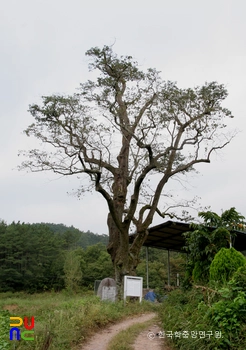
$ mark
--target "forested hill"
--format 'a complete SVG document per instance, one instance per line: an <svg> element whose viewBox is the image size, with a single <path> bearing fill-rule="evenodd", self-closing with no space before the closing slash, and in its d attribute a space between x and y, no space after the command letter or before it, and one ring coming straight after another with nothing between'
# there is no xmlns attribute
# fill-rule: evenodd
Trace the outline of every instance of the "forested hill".
<svg viewBox="0 0 246 350"><path fill-rule="evenodd" d="M106 235L98 235L91 232L83 232L73 227L67 227L61 224L41 224L12 223L8 225L3 221L0 221L0 292L15 291L25 290L31 292L49 290L53 289L60 290L66 286L66 276L74 278L80 276L79 285L86 286L93 286L95 280L103 278L111 275L112 265L110 258L106 250L106 246L108 238Z"/></svg>
<svg viewBox="0 0 246 350"><path fill-rule="evenodd" d="M108 243L108 237L105 233L101 235L90 232L92 231L87 231L85 232L78 229L72 226L69 227L61 223L59 224L49 223L45 223L41 222L43 223L32 224L35 226L36 225L44 225L48 227L53 232L57 234L67 243L67 247L71 248L75 248L79 247L86 248L89 246L94 245L98 243L102 243L103 245L107 245Z"/></svg>
<svg viewBox="0 0 246 350"><path fill-rule="evenodd" d="M58 291L64 288L71 291L76 292L77 288L86 287L92 289L96 280L100 280L106 277L114 277L114 271L110 256L107 252L106 247L108 236L95 234L89 231L85 232L78 230L72 226L68 227L62 224L42 223L30 224L14 222L8 225L3 221L0 221L0 292L13 292L17 291L38 292L50 290ZM166 268L167 254L165 251L149 248L149 262L150 284L151 288L162 288L167 280L167 266ZM181 267L183 263L183 259L178 256L171 256L171 282L174 283L178 272L182 278ZM144 285L146 285L146 271L145 250L143 250L140 257L141 261L137 269L137 275L144 277Z"/></svg>

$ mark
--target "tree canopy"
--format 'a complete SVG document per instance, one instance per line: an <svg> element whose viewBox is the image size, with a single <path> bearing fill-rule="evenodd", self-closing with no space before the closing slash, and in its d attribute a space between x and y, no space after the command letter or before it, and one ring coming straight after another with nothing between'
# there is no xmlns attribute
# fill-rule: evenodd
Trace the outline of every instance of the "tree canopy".
<svg viewBox="0 0 246 350"><path fill-rule="evenodd" d="M215 82L206 83L200 87L182 89L172 82L162 80L160 72L151 68L145 72L141 71L131 56L117 56L109 45L102 48L95 47L85 52L91 61L89 68L99 73L95 81L90 80L81 84L79 91L71 96L52 95L43 97L41 105L35 104L31 105L29 110L35 121L25 130L26 136L32 136L41 141L43 147L24 152L26 159L20 168L35 171L50 171L67 176L74 175L81 176L81 182L77 189L79 194L86 190L96 190L103 196L107 203L109 211L108 217L109 237L108 251L115 266L117 280L120 284L125 274L134 273L137 265L140 249L147 235L147 229L152 222L155 213L165 217L165 205L160 208L160 198L168 181L175 176L184 174L194 169L197 163L209 163L213 152L223 148L231 141L233 134L226 132L225 118L232 117L232 113L221 105L228 94L224 86ZM129 247L128 234L132 225L137 233L134 242ZM89 181L85 182L84 175Z"/></svg>

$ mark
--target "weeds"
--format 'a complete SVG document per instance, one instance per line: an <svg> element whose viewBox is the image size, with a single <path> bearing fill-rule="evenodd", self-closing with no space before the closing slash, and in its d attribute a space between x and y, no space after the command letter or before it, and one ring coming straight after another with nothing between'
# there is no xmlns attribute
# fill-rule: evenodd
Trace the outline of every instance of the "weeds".
<svg viewBox="0 0 246 350"><path fill-rule="evenodd" d="M163 322L163 327L165 331L172 331L173 334L181 334L181 336L173 336L172 343L180 350L186 349L193 350L220 350L224 349L239 350L245 350L245 345L246 297L246 293L239 289L235 292L235 285L228 283L227 286L220 290L215 290L209 287L201 286L197 286L200 288L194 288L190 291L186 292L179 290L170 293L168 298L160 308L161 318ZM185 338L183 335L185 331L189 332L189 336Z"/></svg>
<svg viewBox="0 0 246 350"><path fill-rule="evenodd" d="M47 293L28 295L23 293L13 294L2 293L0 296L0 310L6 310L1 313L0 322L3 322L5 326L0 328L5 334L9 349L24 350L54 350L77 349L91 334L110 323L114 322L130 315L142 313L148 311L152 311L155 306L147 302L128 303L125 307L123 302L118 302L114 303L108 302L103 302L97 297L90 293L70 296L66 293ZM32 341L19 340L21 341L9 341L9 316L29 317L34 315L35 319L34 334L36 340ZM1 349L8 350L8 346L5 346Z"/></svg>

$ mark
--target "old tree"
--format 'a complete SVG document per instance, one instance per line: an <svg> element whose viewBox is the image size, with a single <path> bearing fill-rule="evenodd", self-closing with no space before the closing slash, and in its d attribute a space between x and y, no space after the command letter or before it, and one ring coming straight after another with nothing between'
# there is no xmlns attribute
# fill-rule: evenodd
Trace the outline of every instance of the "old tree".
<svg viewBox="0 0 246 350"><path fill-rule="evenodd" d="M119 57L113 52L111 47L105 46L101 49L96 47L88 50L86 54L91 60L89 67L99 73L96 80L83 83L77 93L71 96L62 96L58 95L44 96L41 105L31 105L29 110L35 121L25 130L26 136L33 136L42 142L42 148L23 152L26 158L20 168L34 171L52 171L57 174L82 176L82 182L101 194L108 204L108 219L109 241L108 250L115 268L115 276L119 286L125 274L133 275L137 265L140 250L148 233L147 229L151 223L155 214L163 215L160 198L165 192L165 186L170 179L194 169L196 163L209 163L211 154L229 143L233 135L225 133L225 118L232 117L231 112L220 105L227 96L227 89L215 82L207 83L203 86L192 89L179 89L175 83L163 81L156 69L149 69L145 72L139 70L137 63L129 56ZM129 233L133 226L136 234L133 244L129 245ZM79 193L84 189L78 188ZM83 178L87 176L89 181Z"/></svg>

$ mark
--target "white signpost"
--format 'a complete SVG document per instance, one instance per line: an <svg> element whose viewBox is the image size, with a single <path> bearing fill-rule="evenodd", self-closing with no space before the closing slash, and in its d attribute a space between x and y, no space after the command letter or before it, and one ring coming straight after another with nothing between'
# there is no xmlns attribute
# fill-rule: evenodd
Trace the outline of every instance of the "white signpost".
<svg viewBox="0 0 246 350"><path fill-rule="evenodd" d="M125 276L124 279L124 301L125 301L127 296L135 297L139 297L139 300L141 303L142 299L143 280L143 278L141 277L129 276Z"/></svg>

